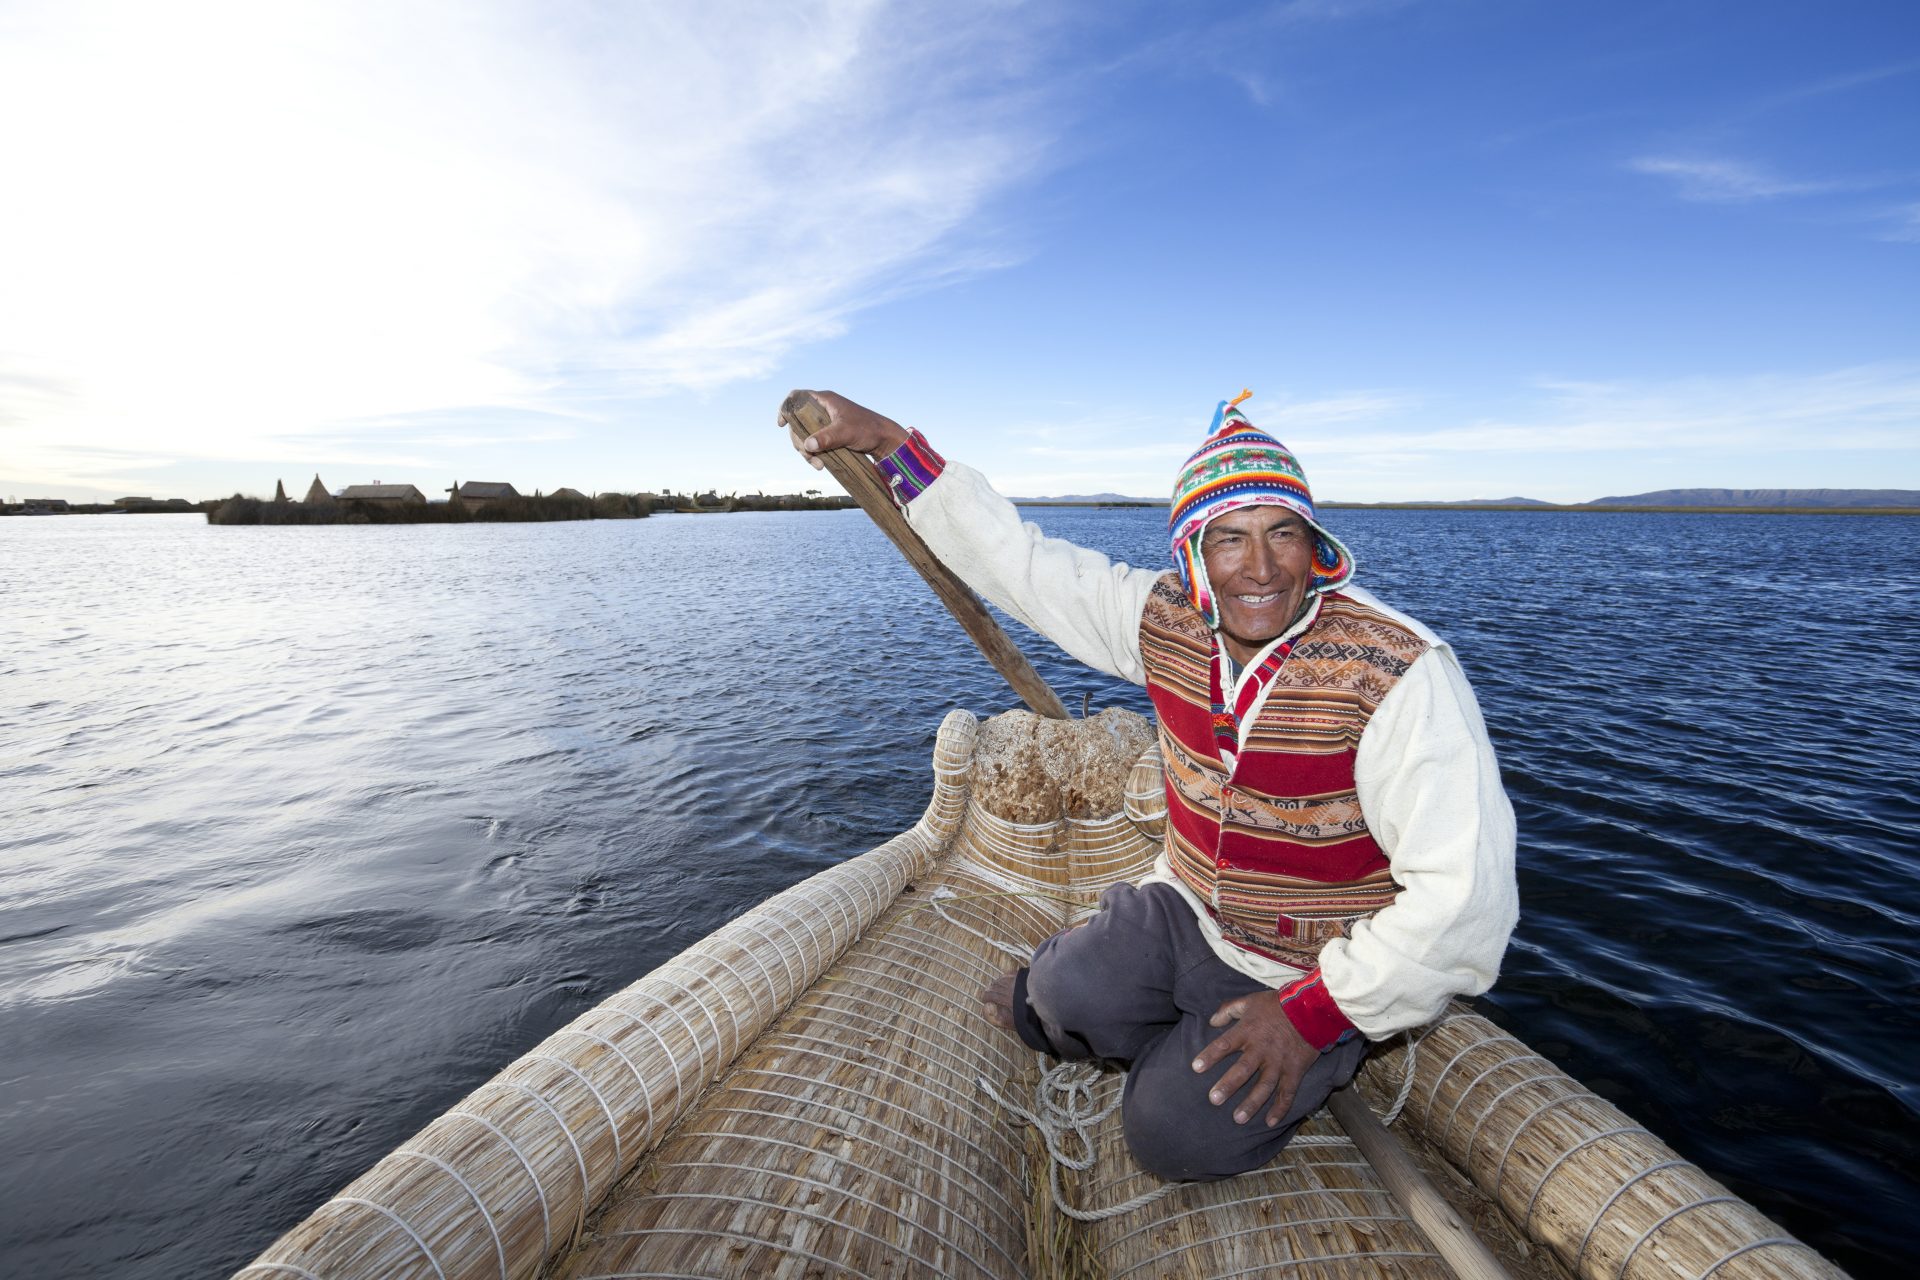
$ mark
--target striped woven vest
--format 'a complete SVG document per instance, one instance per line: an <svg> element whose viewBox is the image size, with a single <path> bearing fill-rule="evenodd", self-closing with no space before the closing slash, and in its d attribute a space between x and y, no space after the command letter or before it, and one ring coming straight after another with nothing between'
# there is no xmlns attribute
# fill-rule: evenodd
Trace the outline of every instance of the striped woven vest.
<svg viewBox="0 0 1920 1280"><path fill-rule="evenodd" d="M1386 857L1369 832L1356 792L1354 765L1360 737L1376 708L1428 644L1400 622L1351 598L1331 593L1275 677L1230 777L1223 766L1212 730L1210 683L1212 633L1171 572L1157 582L1142 617L1140 639L1151 698L1158 714L1167 796L1166 848L1173 872L1204 901L1226 937L1236 945L1304 970L1314 968L1321 945L1391 902L1397 891Z"/></svg>

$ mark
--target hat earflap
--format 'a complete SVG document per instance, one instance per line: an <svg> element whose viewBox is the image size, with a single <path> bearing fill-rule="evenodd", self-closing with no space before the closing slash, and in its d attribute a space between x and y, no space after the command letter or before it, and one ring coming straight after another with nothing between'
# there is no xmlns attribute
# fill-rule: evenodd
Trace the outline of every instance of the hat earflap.
<svg viewBox="0 0 1920 1280"><path fill-rule="evenodd" d="M1183 543L1177 561L1177 567L1190 602L1210 628L1218 630L1220 623L1219 611L1207 572L1201 546L1204 529L1194 531Z"/></svg>

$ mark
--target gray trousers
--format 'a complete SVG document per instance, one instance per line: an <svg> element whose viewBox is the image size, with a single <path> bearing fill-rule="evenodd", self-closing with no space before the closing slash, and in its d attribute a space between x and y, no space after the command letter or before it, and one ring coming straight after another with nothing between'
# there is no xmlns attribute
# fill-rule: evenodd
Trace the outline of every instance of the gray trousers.
<svg viewBox="0 0 1920 1280"><path fill-rule="evenodd" d="M1194 1073L1191 1064L1203 1047L1226 1029L1208 1025L1222 1002L1269 988L1220 961L1208 945L1186 900L1168 884L1120 885L1103 893L1100 911L1088 922L1044 940L1015 984L1015 1027L1028 1045L1063 1059L1108 1059L1128 1065L1122 1109L1126 1141L1140 1166L1165 1180L1214 1180L1254 1169L1271 1160L1332 1091L1351 1081L1367 1049L1359 1036L1321 1055L1307 1072L1280 1126L1267 1128L1264 1106L1240 1126L1232 1115L1253 1081L1217 1107L1208 1100L1209 1090L1239 1056L1231 1054L1205 1075Z"/></svg>

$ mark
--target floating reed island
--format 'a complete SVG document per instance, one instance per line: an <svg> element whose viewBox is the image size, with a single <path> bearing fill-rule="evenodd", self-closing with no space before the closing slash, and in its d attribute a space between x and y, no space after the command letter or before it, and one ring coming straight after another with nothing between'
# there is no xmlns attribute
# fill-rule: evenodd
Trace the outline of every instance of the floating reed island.
<svg viewBox="0 0 1920 1280"><path fill-rule="evenodd" d="M855 506L851 498L810 493L789 495L652 492L601 492L591 495L566 487L549 494L522 495L506 482L469 482L452 486L445 501L432 502L413 484L352 485L334 494L315 476L304 500L291 501L280 483L272 500L236 494L207 510L208 523L222 525L440 524L645 518L657 512L717 513L743 511L834 510Z"/></svg>
<svg viewBox="0 0 1920 1280"><path fill-rule="evenodd" d="M1830 1280L1843 1274L1617 1109L1462 1003L1428 1027L1387 1044L1272 1165L1223 1183L1163 1185L1133 1164L1116 1113L1123 1076L1079 1064L1056 1068L978 1015L979 988L1047 935L1091 912L1103 887L1140 876L1156 854L1166 819L1161 764L1145 719L1114 709L1077 721L950 712L937 734L932 802L913 828L760 904L547 1038L374 1166L237 1273L242 1280L609 1280L644 1277L1105 1277L1111 1280L1280 1276L1314 1280L1519 1276L1531 1280Z"/></svg>

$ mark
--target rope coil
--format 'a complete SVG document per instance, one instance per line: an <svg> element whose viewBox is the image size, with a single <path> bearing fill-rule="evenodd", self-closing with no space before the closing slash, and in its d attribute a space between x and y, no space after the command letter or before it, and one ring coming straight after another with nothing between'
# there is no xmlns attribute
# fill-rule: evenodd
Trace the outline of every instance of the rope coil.
<svg viewBox="0 0 1920 1280"><path fill-rule="evenodd" d="M1033 1090L1030 1107L1019 1104L983 1076L976 1078L977 1087L1008 1113L1039 1132L1049 1154L1049 1187L1055 1207L1065 1215L1079 1222L1099 1222L1124 1215L1165 1197L1183 1184L1165 1181L1119 1204L1097 1209L1082 1209L1069 1202L1059 1179L1062 1167L1079 1172L1091 1168L1095 1160L1094 1129L1120 1108L1124 1094L1118 1091L1105 1106L1095 1101L1094 1088L1107 1073L1095 1060L1062 1061L1043 1071ZM991 897L1050 897L1054 895L1019 892L961 895L942 885L931 894L929 904L941 920L1023 964L1032 954L955 918L946 910L949 901ZM1348 1146L1351 1140L1341 1135L1299 1135L1290 1144L1298 1146ZM1412 1088L1412 1046L1410 1042L1407 1076L1391 1114L1396 1119ZM1080 1154L1069 1154L1064 1144L1070 1134Z"/></svg>
<svg viewBox="0 0 1920 1280"><path fill-rule="evenodd" d="M1112 1101L1102 1107L1094 1099L1093 1086L1104 1073L1094 1061L1061 1062L1044 1072L1034 1088L1032 1110L1007 1098L983 1076L976 1079L979 1087L1006 1111L1039 1131L1049 1153L1049 1186L1054 1204L1064 1215L1082 1222L1097 1222L1120 1216L1165 1197L1181 1184L1166 1181L1122 1203L1100 1209L1079 1209L1067 1199L1059 1178L1063 1167L1083 1172L1094 1164L1095 1150L1092 1129L1117 1111L1124 1095L1117 1091ZM1062 1147L1063 1138L1070 1132L1080 1148L1080 1156L1069 1155Z"/></svg>

